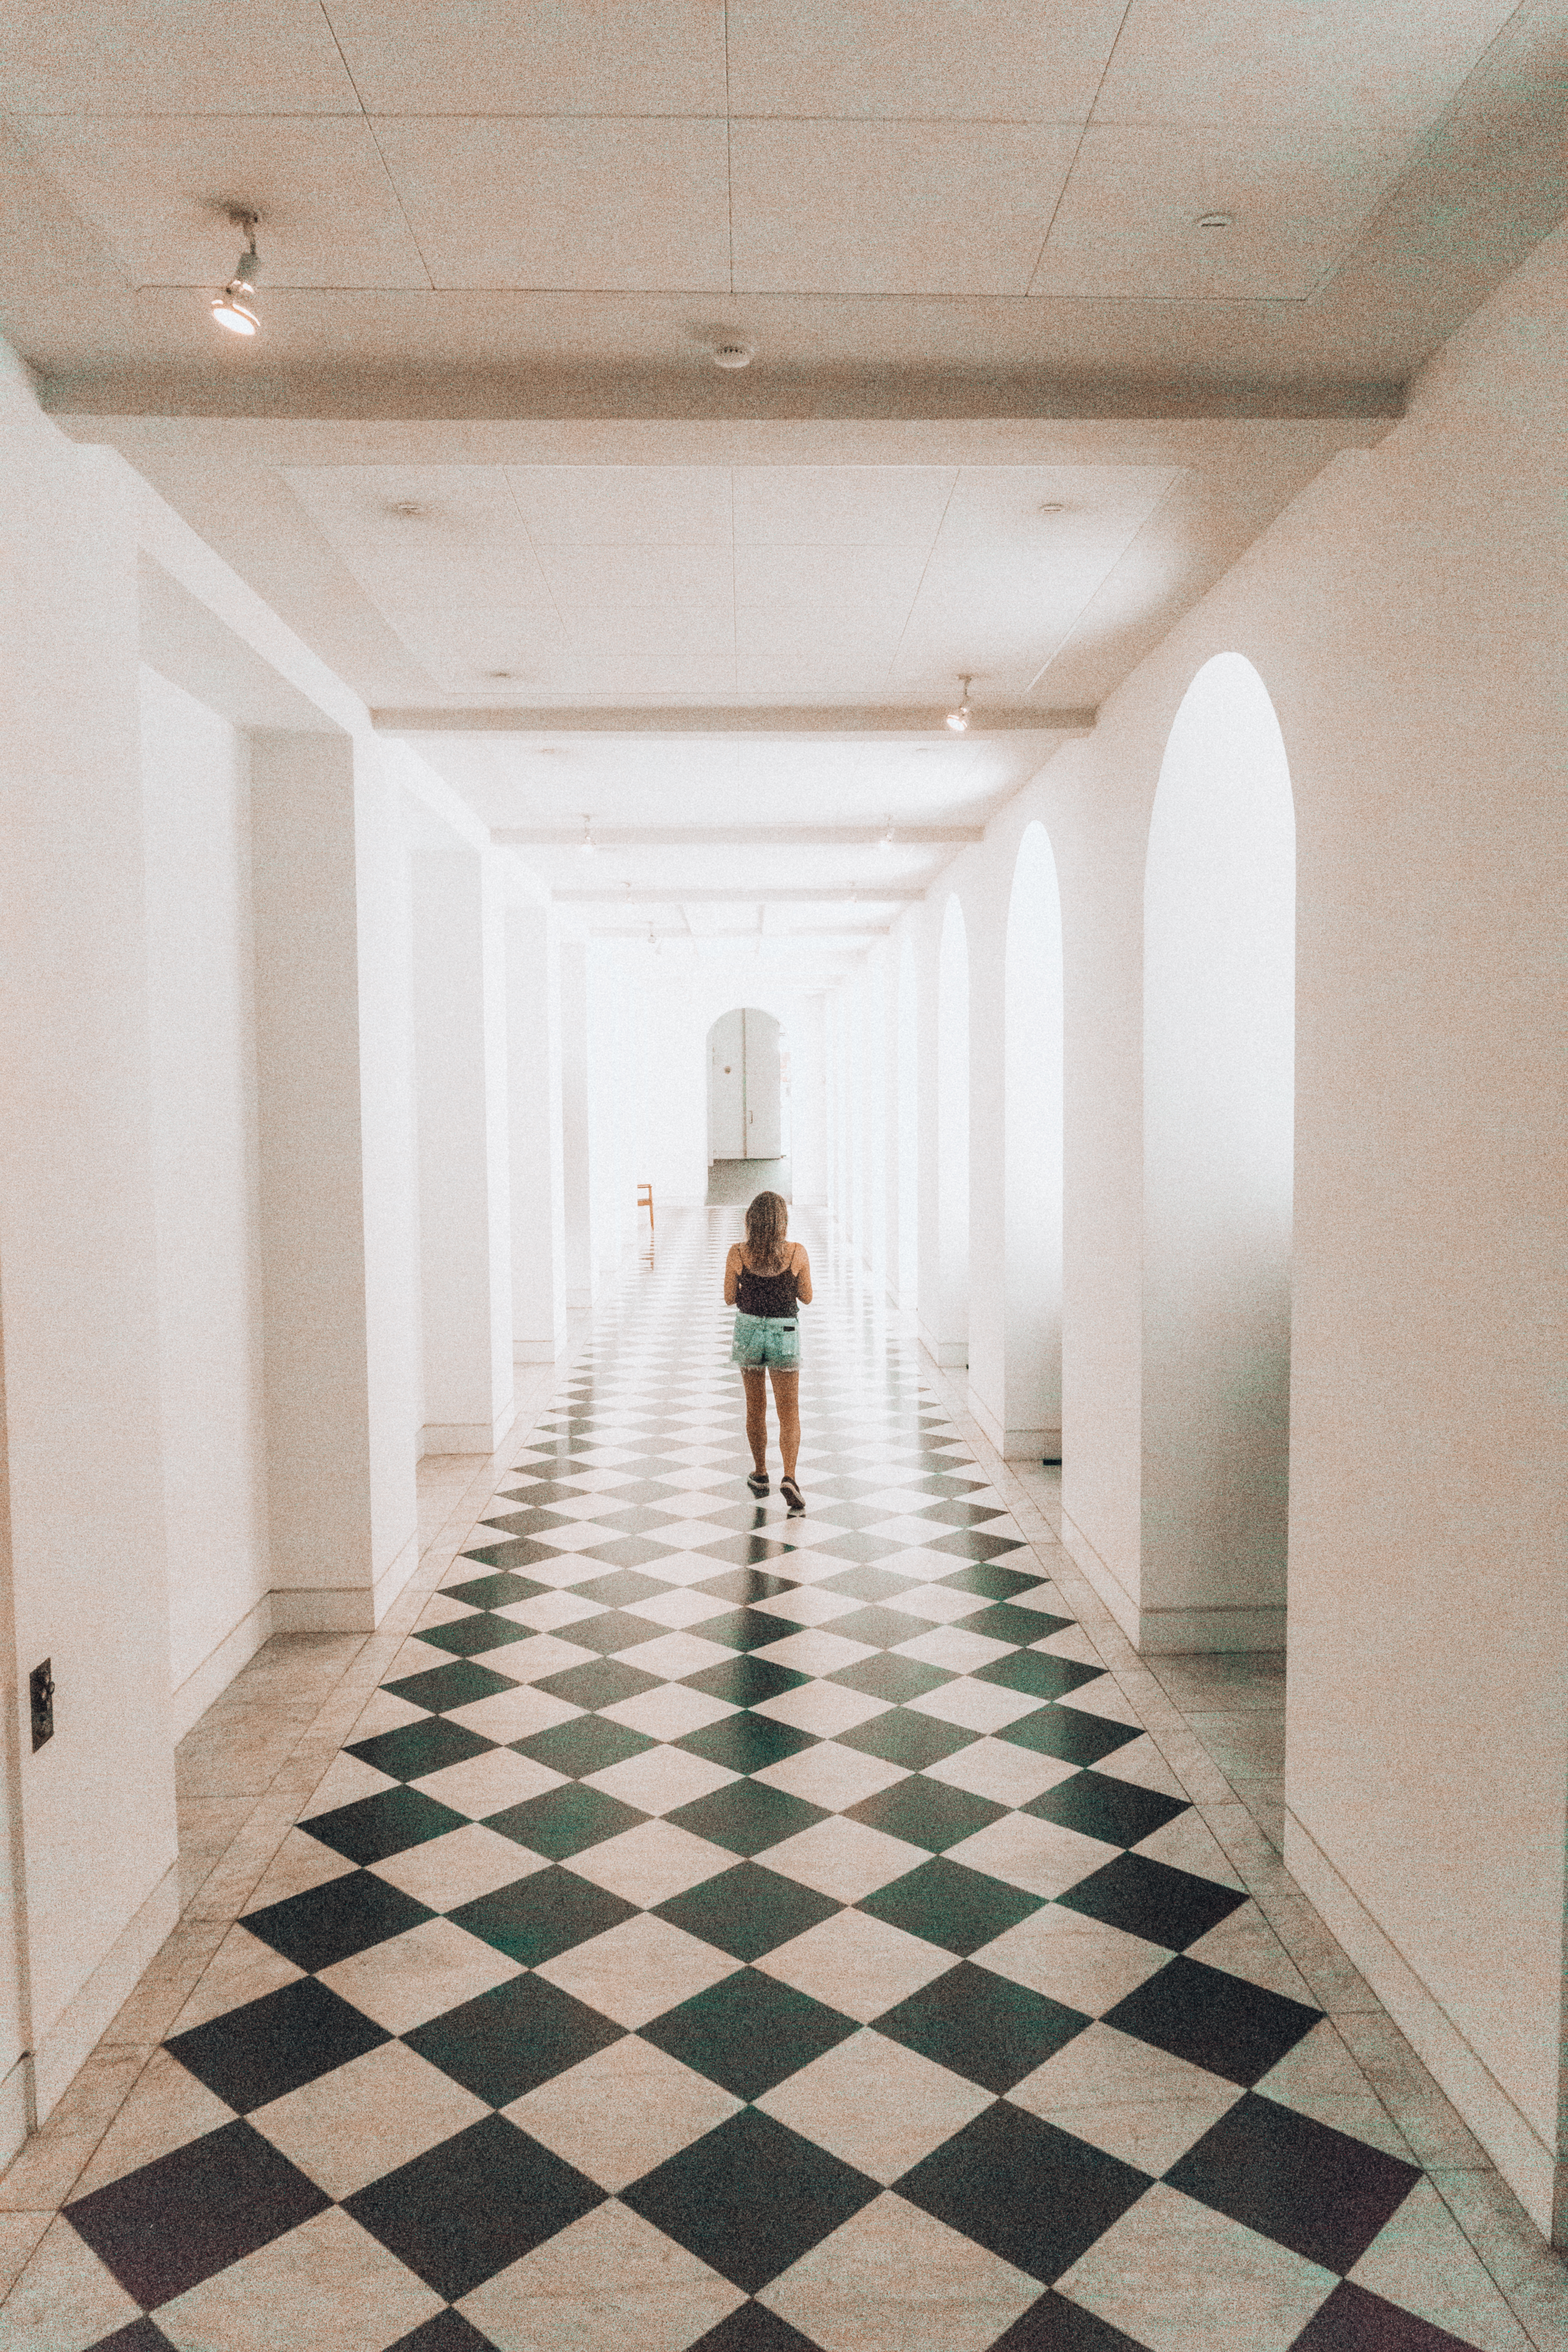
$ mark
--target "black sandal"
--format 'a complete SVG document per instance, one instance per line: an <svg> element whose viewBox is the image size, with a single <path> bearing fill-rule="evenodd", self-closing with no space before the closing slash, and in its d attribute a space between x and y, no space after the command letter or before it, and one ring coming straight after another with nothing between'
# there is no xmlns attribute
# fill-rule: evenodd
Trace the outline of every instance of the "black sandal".
<svg viewBox="0 0 1568 2352"><path fill-rule="evenodd" d="M786 1502L789 1515L793 1516L805 1512L804 1497L798 1486L793 1477L786 1476L781 1479L780 1492Z"/></svg>
<svg viewBox="0 0 1568 2352"><path fill-rule="evenodd" d="M748 1474L747 1483L752 1496L760 1499L770 1494L770 1482L768 1474L763 1470Z"/></svg>

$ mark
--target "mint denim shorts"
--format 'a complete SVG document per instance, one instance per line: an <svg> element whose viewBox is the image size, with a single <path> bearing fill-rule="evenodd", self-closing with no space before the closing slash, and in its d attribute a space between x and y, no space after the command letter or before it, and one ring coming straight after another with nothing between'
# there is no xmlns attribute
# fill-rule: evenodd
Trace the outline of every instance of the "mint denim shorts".
<svg viewBox="0 0 1568 2352"><path fill-rule="evenodd" d="M787 1371L799 1370L799 1336L797 1320L753 1316L736 1312L731 1361L743 1369L766 1369Z"/></svg>

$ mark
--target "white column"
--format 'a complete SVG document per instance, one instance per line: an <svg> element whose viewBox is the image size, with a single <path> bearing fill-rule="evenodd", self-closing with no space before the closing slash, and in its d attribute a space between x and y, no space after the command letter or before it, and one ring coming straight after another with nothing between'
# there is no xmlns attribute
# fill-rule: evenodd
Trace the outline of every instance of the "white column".
<svg viewBox="0 0 1568 2352"><path fill-rule="evenodd" d="M415 1056L417 1104L423 1374L423 1451L489 1454L509 1427L513 1410L509 1129L507 1113L504 910L488 855L455 841L450 848L416 848L413 856Z"/></svg>
<svg viewBox="0 0 1568 2352"><path fill-rule="evenodd" d="M509 1113L511 1149L510 1192L514 1361L521 1363L552 1362L564 1349L567 1339L564 1193L563 1154L560 982L552 916L543 906L511 907L507 917Z"/></svg>
<svg viewBox="0 0 1568 2352"><path fill-rule="evenodd" d="M274 1625L279 1630L371 1629L416 1560L415 1470L416 1338L405 860L396 789L385 783L374 741L356 747L349 737L261 732L253 739L251 761L260 1213Z"/></svg>
<svg viewBox="0 0 1568 2352"><path fill-rule="evenodd" d="M565 941L559 950L561 998L563 1219L567 1306L574 1311L591 1307L597 1295L598 1272L594 1245L593 1215L594 1139L589 1095L590 1024L586 949L582 941Z"/></svg>
<svg viewBox="0 0 1568 2352"><path fill-rule="evenodd" d="M968 1341L970 1402L989 1439L1005 1454L1018 1433L1007 1430L1007 1275L1005 1236L1005 1088L1004 978L1005 935L1004 924L975 922L970 939L969 1130L970 1280ZM1037 1461L1041 1448L1037 1442L1031 1447Z"/></svg>

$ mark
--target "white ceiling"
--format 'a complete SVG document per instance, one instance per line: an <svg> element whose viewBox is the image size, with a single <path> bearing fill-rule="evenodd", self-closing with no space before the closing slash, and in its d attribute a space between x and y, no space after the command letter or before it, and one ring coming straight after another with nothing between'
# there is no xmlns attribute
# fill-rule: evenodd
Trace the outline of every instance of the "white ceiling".
<svg viewBox="0 0 1568 2352"><path fill-rule="evenodd" d="M304 367L331 346L343 363L491 367L604 352L605 321L561 296L612 303L611 347L621 364L690 366L715 330L754 329L763 365L922 349L950 364L1068 367L1184 363L1321 375L1335 352L1342 379L1406 374L1445 296L1385 268L1394 304L1330 287L1470 76L1497 115L1496 59L1554 0L845 0L831 7L753 0L17 0L1 16L0 314L24 353L49 377L170 368L236 397L268 366ZM237 202L260 212L269 354L217 352L198 294L227 278L237 247L225 209ZM921 304L918 324L834 311L864 304ZM1084 306L1136 306L1130 344ZM1230 230L1196 231L1198 214L1231 212ZM1196 305L1178 326L1159 306Z"/></svg>
<svg viewBox="0 0 1568 2352"><path fill-rule="evenodd" d="M1061 741L1047 730L917 741L889 730L974 672L977 709L1093 706L1335 452L1377 440L1412 373L1562 210L1555 63L1568 0L15 0L0 16L0 321L69 432L112 442L372 706L425 713L417 748L495 829L701 830L731 840L518 851L578 921L719 946L733 932L799 971L832 971L905 903L874 892L927 887L955 845L761 845L758 828L982 824ZM214 331L206 303L237 258L236 206L260 214L262 335L246 346ZM740 705L858 710L868 733L723 736ZM614 714L695 705L694 732L626 734ZM756 346L751 369L721 375L711 348L736 337ZM486 732L479 707L512 706L517 732ZM781 871L805 898L759 898Z"/></svg>
<svg viewBox="0 0 1568 2352"><path fill-rule="evenodd" d="M1173 466L1113 467L342 467L285 469L284 478L337 556L442 692L477 701L570 702L617 698L679 702L933 702L956 694L960 672L977 672L989 702L1020 701L1176 477Z"/></svg>

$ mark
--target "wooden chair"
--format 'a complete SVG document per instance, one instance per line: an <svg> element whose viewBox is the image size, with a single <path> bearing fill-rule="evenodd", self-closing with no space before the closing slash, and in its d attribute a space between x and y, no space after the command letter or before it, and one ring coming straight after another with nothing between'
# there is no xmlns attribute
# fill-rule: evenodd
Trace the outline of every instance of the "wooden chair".
<svg viewBox="0 0 1568 2352"><path fill-rule="evenodd" d="M637 1206L639 1211L646 1206L649 1216L650 1236L655 1229L654 1206L651 1183L641 1183L637 1189Z"/></svg>

